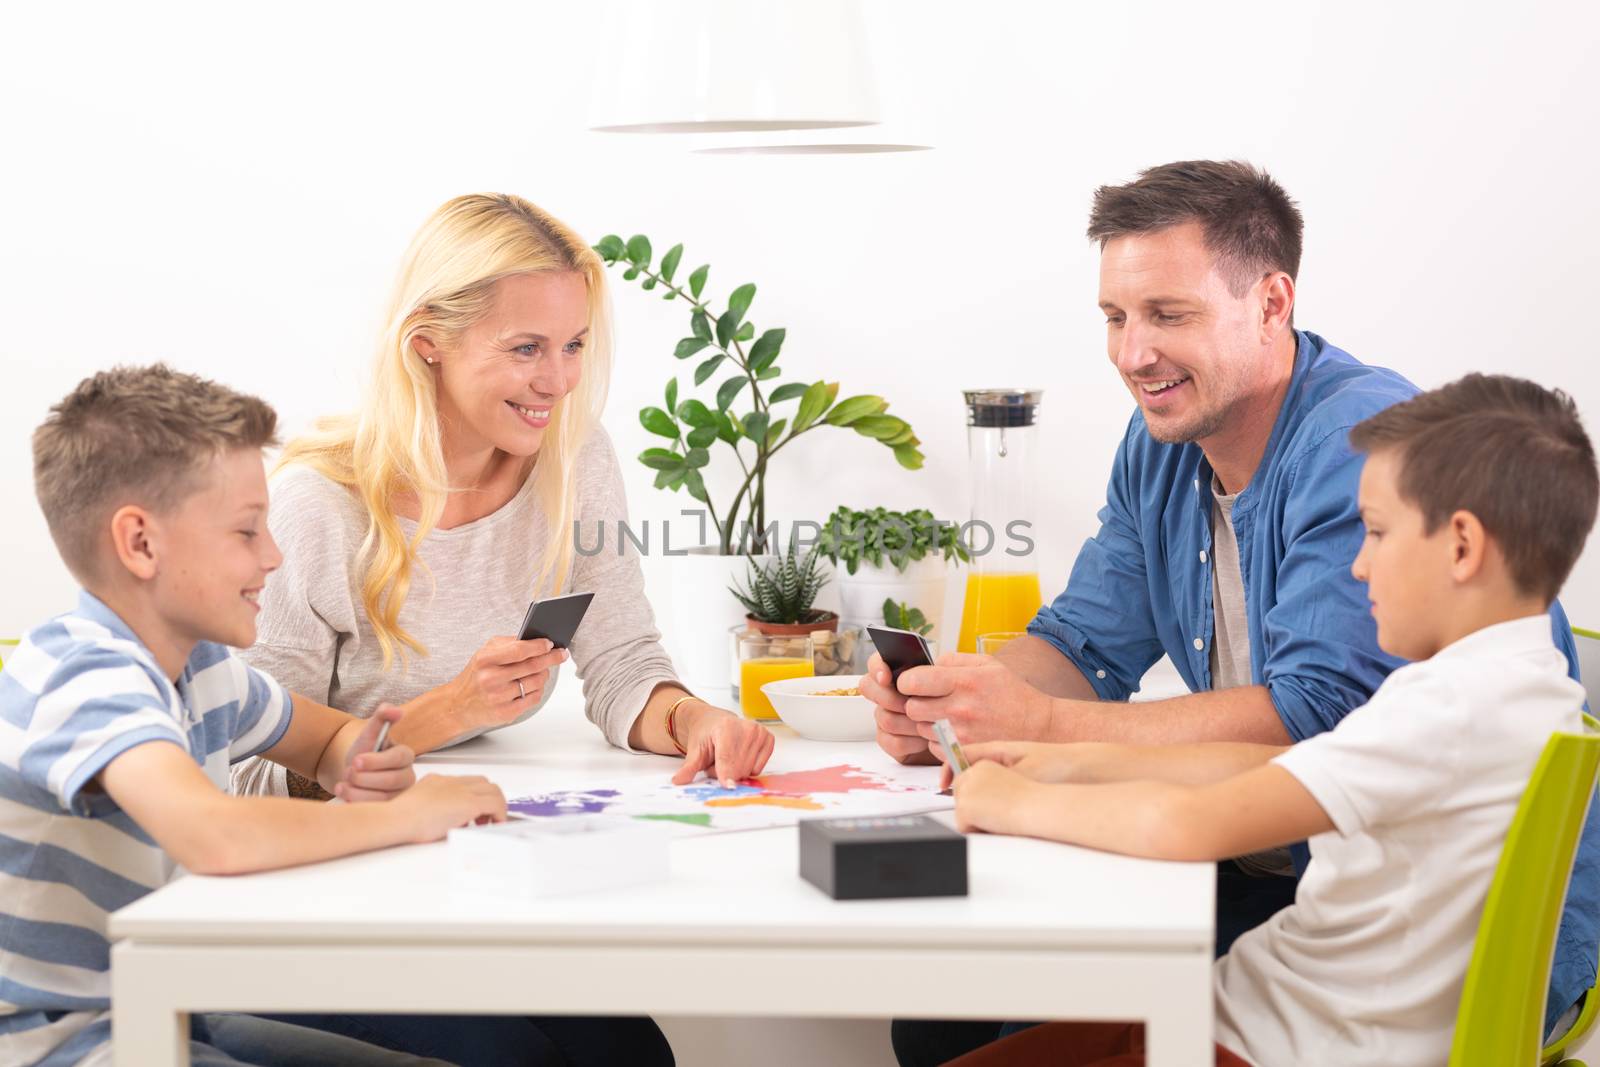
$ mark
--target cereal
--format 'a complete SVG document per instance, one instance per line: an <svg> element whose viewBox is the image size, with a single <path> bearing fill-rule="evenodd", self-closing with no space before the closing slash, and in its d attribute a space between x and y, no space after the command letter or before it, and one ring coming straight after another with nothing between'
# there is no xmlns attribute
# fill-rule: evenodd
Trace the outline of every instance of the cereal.
<svg viewBox="0 0 1600 1067"><path fill-rule="evenodd" d="M860 696L859 687L852 687L850 688L841 688L816 692L808 695L817 696Z"/></svg>

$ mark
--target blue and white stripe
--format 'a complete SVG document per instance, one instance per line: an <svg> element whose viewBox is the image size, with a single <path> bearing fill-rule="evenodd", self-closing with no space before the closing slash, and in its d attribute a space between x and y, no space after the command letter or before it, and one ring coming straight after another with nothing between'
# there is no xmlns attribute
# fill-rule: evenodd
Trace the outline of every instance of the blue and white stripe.
<svg viewBox="0 0 1600 1067"><path fill-rule="evenodd" d="M164 676L150 652L107 605L85 591L75 611L52 620L30 633L0 671L0 1063L74 1062L101 1049L109 1031L109 944L105 934L108 915L163 884L176 872L171 858L103 792L84 788L118 755L139 744L158 740L183 746L221 790L229 790L229 764L273 747L287 729L291 711L289 695L278 684L247 665L226 647L206 642L197 646L175 684Z"/></svg>

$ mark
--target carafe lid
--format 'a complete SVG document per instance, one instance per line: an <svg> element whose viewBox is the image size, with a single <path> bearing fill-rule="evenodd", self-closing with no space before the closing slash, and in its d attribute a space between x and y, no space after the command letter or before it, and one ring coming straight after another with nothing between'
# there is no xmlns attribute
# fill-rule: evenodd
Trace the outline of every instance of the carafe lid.
<svg viewBox="0 0 1600 1067"><path fill-rule="evenodd" d="M968 425L980 427L1023 427L1034 425L1036 410L1042 398L1042 389L1023 389L1002 388L994 389L965 390L964 394L968 407Z"/></svg>

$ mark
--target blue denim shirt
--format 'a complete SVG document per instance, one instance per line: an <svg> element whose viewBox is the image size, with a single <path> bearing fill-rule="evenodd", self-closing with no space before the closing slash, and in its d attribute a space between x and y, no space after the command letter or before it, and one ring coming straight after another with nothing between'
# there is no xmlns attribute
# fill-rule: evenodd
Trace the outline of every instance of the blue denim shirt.
<svg viewBox="0 0 1600 1067"><path fill-rule="evenodd" d="M1364 585L1349 573L1364 536L1356 499L1363 457L1349 449L1348 432L1356 423L1418 391L1393 371L1364 365L1313 333L1299 331L1293 376L1260 465L1232 509L1246 603L1253 684L1266 687L1290 737L1298 741L1332 728L1350 711L1364 704L1399 661L1380 651ZM1192 692L1212 689L1211 468L1198 444L1168 445L1153 440L1136 411L1116 454L1098 534L1082 546L1067 587L1028 627L1074 661L1102 700L1125 701L1151 666L1166 653ZM1591 817L1584 831L1558 941L1549 998L1550 1022L1594 982L1600 935L1600 820ZM1551 607L1554 640L1577 674L1575 643L1558 602Z"/></svg>

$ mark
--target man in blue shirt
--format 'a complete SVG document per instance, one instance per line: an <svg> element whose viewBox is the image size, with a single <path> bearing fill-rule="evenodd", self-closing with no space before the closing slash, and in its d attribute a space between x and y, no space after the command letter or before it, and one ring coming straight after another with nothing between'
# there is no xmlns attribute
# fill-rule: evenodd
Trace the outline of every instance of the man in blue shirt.
<svg viewBox="0 0 1600 1067"><path fill-rule="evenodd" d="M902 674L897 692L876 657L860 689L878 705L878 742L901 762L930 762L931 721L949 718L962 740L1019 739L1148 743L1234 740L1287 745L1326 730L1366 701L1397 662L1380 651L1365 589L1349 572L1364 535L1355 500L1361 462L1346 441L1350 427L1417 390L1393 371L1368 366L1292 322L1303 225L1299 210L1273 178L1248 164L1195 161L1152 168L1131 183L1097 190L1088 233L1101 247L1099 305L1106 317L1109 356L1138 405L1114 459L1100 530L1079 552L1067 588L995 657L962 656ZM1593 819L1585 830L1556 953L1546 1021L1554 1024L1593 983L1600 932L1600 834ZM1218 950L1293 900L1298 854L1243 857L1218 868ZM1162 654L1169 656L1192 693L1131 708L1124 703ZM1555 644L1576 664L1571 631L1558 602L1552 606ZM904 1064L922 1061L911 1040L914 1024L896 1024L896 1047ZM939 1055L958 1055L965 1040L939 1043ZM959 1024L965 1036L981 1040L982 1024Z"/></svg>

